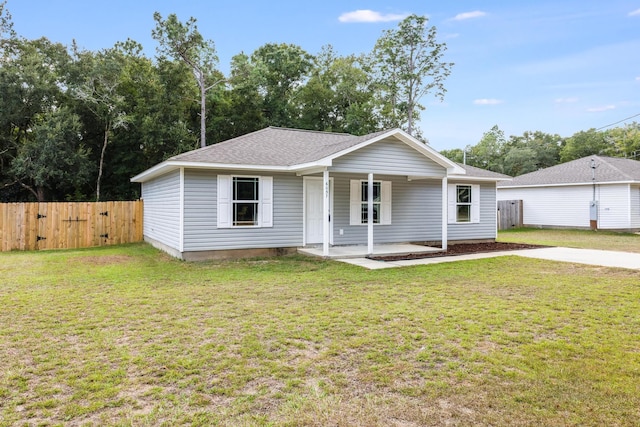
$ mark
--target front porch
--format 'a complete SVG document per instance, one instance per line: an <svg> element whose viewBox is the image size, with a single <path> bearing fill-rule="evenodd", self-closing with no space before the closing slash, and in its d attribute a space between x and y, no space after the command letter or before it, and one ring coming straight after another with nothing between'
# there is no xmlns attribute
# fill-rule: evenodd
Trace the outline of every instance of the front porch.
<svg viewBox="0 0 640 427"><path fill-rule="evenodd" d="M375 255L400 255L412 253L435 252L447 249L447 175L407 175L389 172L378 174L347 170L329 173L329 167L319 172L316 168L307 175L302 173L303 179L303 232L302 253L329 258L351 258ZM442 248L430 248L419 245L387 243L385 242L412 242L441 241Z"/></svg>
<svg viewBox="0 0 640 427"><path fill-rule="evenodd" d="M397 244L379 244L373 245L373 252L371 253L367 245L358 245L330 246L328 249L328 256L323 250L323 246L298 248L298 252L305 255L336 259L363 258L369 256L384 256L403 255L421 253L431 253L440 252L446 249L407 243L399 243Z"/></svg>

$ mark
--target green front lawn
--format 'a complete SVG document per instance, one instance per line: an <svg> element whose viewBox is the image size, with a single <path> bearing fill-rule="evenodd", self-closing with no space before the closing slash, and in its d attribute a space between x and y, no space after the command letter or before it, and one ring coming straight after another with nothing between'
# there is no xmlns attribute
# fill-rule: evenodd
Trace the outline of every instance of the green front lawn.
<svg viewBox="0 0 640 427"><path fill-rule="evenodd" d="M336 262L297 257L229 262L184 263L170 258L143 244L83 250L0 254L0 425L232 425L360 425L364 426L481 425L505 426L520 425L638 425L640 418L640 275L635 271L591 267L511 257L372 271Z"/></svg>
<svg viewBox="0 0 640 427"><path fill-rule="evenodd" d="M542 229L530 228L521 228L519 229L503 230L499 232L498 241L537 244L542 245L597 249L618 251L635 252L640 253L640 234L624 233L607 231Z"/></svg>

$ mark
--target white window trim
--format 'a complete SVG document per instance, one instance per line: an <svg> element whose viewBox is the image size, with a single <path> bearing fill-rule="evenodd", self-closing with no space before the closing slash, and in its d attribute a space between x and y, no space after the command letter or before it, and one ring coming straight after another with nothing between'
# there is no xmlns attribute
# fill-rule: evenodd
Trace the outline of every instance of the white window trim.
<svg viewBox="0 0 640 427"><path fill-rule="evenodd" d="M448 184L448 223L461 225L476 224L480 223L480 185L476 184L462 183L454 183L452 184ZM459 222L457 220L457 186L471 186L471 221Z"/></svg>
<svg viewBox="0 0 640 427"><path fill-rule="evenodd" d="M269 176L243 175L217 175L217 228L249 229L273 227L273 177ZM256 225L233 225L233 178L257 178L259 185L257 223Z"/></svg>
<svg viewBox="0 0 640 427"><path fill-rule="evenodd" d="M357 226L368 226L366 222L361 222L362 206L362 183L368 183L368 180L350 180L350 225ZM380 223L374 223L373 226L387 225L391 225L392 221L391 215L392 213L392 181L374 180L374 182L379 182L381 186L380 219Z"/></svg>

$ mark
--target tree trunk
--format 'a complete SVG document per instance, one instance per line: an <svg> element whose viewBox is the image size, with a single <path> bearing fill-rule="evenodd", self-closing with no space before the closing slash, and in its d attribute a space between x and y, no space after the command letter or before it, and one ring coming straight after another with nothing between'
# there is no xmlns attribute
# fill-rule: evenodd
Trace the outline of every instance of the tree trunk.
<svg viewBox="0 0 640 427"><path fill-rule="evenodd" d="M45 188L43 187L36 187L37 201L40 202L44 202L46 201Z"/></svg>
<svg viewBox="0 0 640 427"><path fill-rule="evenodd" d="M35 196L37 201L39 202L43 202L44 200L44 189L41 187L37 189L38 191L34 190L34 188L20 181L17 181L21 186L29 191Z"/></svg>
<svg viewBox="0 0 640 427"><path fill-rule="evenodd" d="M105 155L106 149L108 142L108 137L109 125L108 123L105 129L103 145L100 158L99 165L99 170L97 179L96 190L96 202L100 202L100 194L101 180L103 172L104 157Z"/></svg>
<svg viewBox="0 0 640 427"><path fill-rule="evenodd" d="M206 147L206 91L204 78L204 74L200 73L198 80L198 83L200 87L201 97L201 111L200 115L201 115L200 121L201 127L201 146L202 148Z"/></svg>

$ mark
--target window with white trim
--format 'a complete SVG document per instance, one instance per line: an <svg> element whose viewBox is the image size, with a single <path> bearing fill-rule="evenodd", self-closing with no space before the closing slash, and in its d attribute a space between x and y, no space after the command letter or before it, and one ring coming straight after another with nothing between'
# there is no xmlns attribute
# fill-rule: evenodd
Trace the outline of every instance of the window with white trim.
<svg viewBox="0 0 640 427"><path fill-rule="evenodd" d="M259 189L259 178L255 177L232 177L232 188L233 192L232 197L232 226L254 226L258 225Z"/></svg>
<svg viewBox="0 0 640 427"><path fill-rule="evenodd" d="M456 185L456 222L471 222L471 204L472 199L471 195L472 191L471 189L471 185Z"/></svg>
<svg viewBox="0 0 640 427"><path fill-rule="evenodd" d="M364 225L368 224L368 180L351 180L350 185L350 225ZM373 181L373 223L385 225L391 224L391 181Z"/></svg>
<svg viewBox="0 0 640 427"><path fill-rule="evenodd" d="M273 177L261 176L242 176L218 175L217 196L217 228L272 227L273 195Z"/></svg>
<svg viewBox="0 0 640 427"><path fill-rule="evenodd" d="M448 189L448 223L480 223L480 186L473 184L449 184Z"/></svg>
<svg viewBox="0 0 640 427"><path fill-rule="evenodd" d="M380 224L381 196L381 181L373 181L373 201L372 205L373 211L373 224ZM361 224L368 224L368 182L364 180L361 184Z"/></svg>

